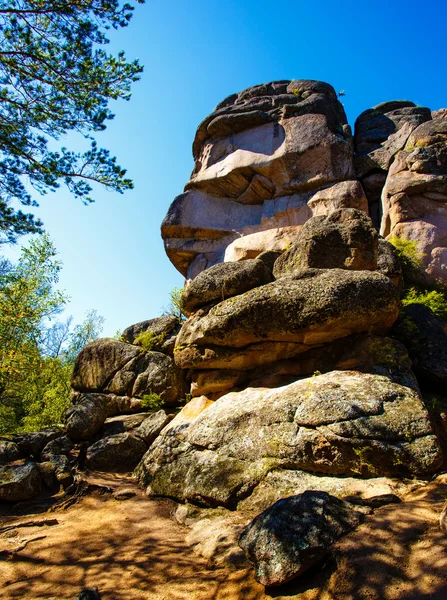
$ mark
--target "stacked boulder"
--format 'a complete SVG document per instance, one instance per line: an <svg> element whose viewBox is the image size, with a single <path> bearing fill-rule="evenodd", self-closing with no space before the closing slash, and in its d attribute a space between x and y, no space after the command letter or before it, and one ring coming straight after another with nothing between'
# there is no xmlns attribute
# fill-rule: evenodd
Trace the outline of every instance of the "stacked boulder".
<svg viewBox="0 0 447 600"><path fill-rule="evenodd" d="M66 413L66 428L68 436L76 443L87 442L86 467L102 470L128 470L134 468L160 430L168 423L171 417L161 410L148 417L146 410L154 408L153 399L167 407L175 407L185 398L186 386L183 372L175 365L172 357L175 337L179 329L178 318L166 316L132 325L123 332L120 340L110 339L100 339L86 346L79 355L75 363L72 380L72 402ZM137 337L141 334L146 334L148 342L142 348Z"/></svg>
<svg viewBox="0 0 447 600"><path fill-rule="evenodd" d="M313 215L326 214L335 208L354 207L367 211L367 200L361 185L356 179L353 158L353 140L343 107L332 86L323 82L307 80L273 82L253 87L227 98L199 125L193 146L195 166L184 193L174 200L162 225L162 235L168 256L178 270L189 279L205 269L224 260L234 260L235 254L248 259L255 246L258 250L284 250L294 236L294 228L303 224ZM240 246L239 241L248 241L248 247Z"/></svg>
<svg viewBox="0 0 447 600"><path fill-rule="evenodd" d="M40 494L55 494L61 486L65 489L72 485L75 469L84 467L104 471L132 471L159 433L174 416L162 410L154 411L154 406L145 402L145 396L157 399L169 409L175 407L185 396L184 374L174 364L172 356L175 337L179 329L178 319L168 316L136 324L125 330L120 341L112 339L100 339L86 346L77 358L74 368L72 383L73 388L71 405L66 411L64 428L47 430L33 433L4 436L0 437L0 501L15 502L32 499ZM138 334L143 332L150 334L151 350L146 350L135 344Z"/></svg>
<svg viewBox="0 0 447 600"><path fill-rule="evenodd" d="M269 473L294 470L333 476L369 477L382 476L428 476L442 465L442 453L421 396L406 349L397 341L384 337L399 316L399 291L387 272L385 259L378 268L378 235L366 213L349 207L311 218L300 230L295 243L272 263L271 253L240 262L218 264L199 274L185 289L182 306L189 317L177 336L174 357L178 367L187 370L194 399L160 434L137 467L137 476L150 493L212 506L219 505L234 509L252 494Z"/></svg>

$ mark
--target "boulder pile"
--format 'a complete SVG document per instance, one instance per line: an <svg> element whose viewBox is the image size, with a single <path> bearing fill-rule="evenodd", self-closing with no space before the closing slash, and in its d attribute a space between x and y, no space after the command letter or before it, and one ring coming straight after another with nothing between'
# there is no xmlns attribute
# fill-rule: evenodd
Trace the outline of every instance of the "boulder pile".
<svg viewBox="0 0 447 600"><path fill-rule="evenodd" d="M193 146L195 166L184 192L174 200L161 227L168 258L187 279L180 301L185 321L169 315L127 327L120 339L100 339L85 347L77 358L72 379L72 402L66 414L65 429L5 438L0 441L0 500L19 501L39 494L43 486L70 485L72 465L99 470L132 470L149 495L252 515L264 510L243 532L239 543L254 564L259 582L274 586L298 575L321 558L335 540L360 522L363 513L340 498L352 492L368 496L369 481L387 492L396 490L404 478L429 478L443 467L447 417L422 397L421 390L444 389L447 379L447 337L445 324L425 307L414 305L401 310L400 294L404 281L398 254L384 236L399 236L418 242L424 255L419 276L426 281L447 285L447 122L445 110L434 112L405 101L386 102L364 112L357 120L353 137L342 106L332 86L318 81L296 80L267 83L228 97L199 125ZM171 413L154 410L161 402Z"/></svg>

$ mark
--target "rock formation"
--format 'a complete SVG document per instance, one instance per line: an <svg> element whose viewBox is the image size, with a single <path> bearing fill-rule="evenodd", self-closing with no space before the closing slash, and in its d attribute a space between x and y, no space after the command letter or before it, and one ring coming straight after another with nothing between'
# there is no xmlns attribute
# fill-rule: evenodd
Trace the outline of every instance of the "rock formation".
<svg viewBox="0 0 447 600"><path fill-rule="evenodd" d="M447 122L445 109L435 112L406 101L386 102L366 111L357 119L354 139L332 86L318 81L279 81L247 89L224 100L199 126L193 146L195 167L183 194L175 198L161 227L166 251L176 268L188 278L181 300L185 322L169 315L128 326L119 340L101 339L83 348L74 366L72 403L66 413L65 429L0 439L0 500L28 500L44 488L71 485L73 465L100 470L132 470L149 495L240 511L258 512L288 494L296 498L275 505L251 524L241 538L241 546L257 566L259 580L272 586L297 575L321 557L335 540L361 520L351 505L329 496L367 489L371 480L387 493L398 491L404 477L429 478L442 467L447 436L447 416L425 401L420 389L444 389L447 378L447 336L445 324L424 307L410 306L401 311L402 270L395 248L377 233L380 223L383 236L400 236L417 241L424 256L420 276L426 281L447 284ZM286 505L300 538L298 550L277 523ZM155 412L154 398L175 413Z"/></svg>
<svg viewBox="0 0 447 600"><path fill-rule="evenodd" d="M342 107L332 86L321 81L280 81L251 88L226 99L199 125L193 146L195 167L183 194L175 199L162 225L162 234L168 256L179 271L190 278L212 265L223 261L227 247L242 236L267 232L263 238L258 235L256 242L260 250L283 249L280 244L272 247L272 237L287 237L288 227L301 225L313 215L327 213L336 208L355 207L367 211L367 201L362 188L355 177L352 134ZM230 252L226 258L232 260Z"/></svg>

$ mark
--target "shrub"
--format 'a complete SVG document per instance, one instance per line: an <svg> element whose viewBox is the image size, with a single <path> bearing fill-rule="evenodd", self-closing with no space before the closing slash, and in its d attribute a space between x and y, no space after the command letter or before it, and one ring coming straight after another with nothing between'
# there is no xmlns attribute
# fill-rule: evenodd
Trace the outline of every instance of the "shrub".
<svg viewBox="0 0 447 600"><path fill-rule="evenodd" d="M164 404L164 402L160 395L151 391L150 393L142 396L142 400L141 404L142 408L147 409L148 412L154 412L160 409Z"/></svg>
<svg viewBox="0 0 447 600"><path fill-rule="evenodd" d="M146 351L150 351L157 347L161 346L165 340L167 334L164 332L157 334L150 330L148 331L141 332L135 337L134 344L139 346Z"/></svg>
<svg viewBox="0 0 447 600"><path fill-rule="evenodd" d="M418 242L404 238L395 236L389 236L387 239L395 248L403 267L418 268L422 266L422 260L425 255L418 250Z"/></svg>
<svg viewBox="0 0 447 600"><path fill-rule="evenodd" d="M402 303L405 307L410 304L423 304L429 308L439 317L444 320L447 320L447 299L444 293L436 290L418 289L411 287L405 291L405 295L402 299Z"/></svg>

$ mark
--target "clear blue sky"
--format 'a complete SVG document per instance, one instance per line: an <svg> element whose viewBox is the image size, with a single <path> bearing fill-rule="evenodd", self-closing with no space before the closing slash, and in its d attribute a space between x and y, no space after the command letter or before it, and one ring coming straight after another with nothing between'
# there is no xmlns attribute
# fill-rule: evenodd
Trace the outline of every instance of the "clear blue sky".
<svg viewBox="0 0 447 600"><path fill-rule="evenodd" d="M224 97L253 85L277 79L316 79L330 82L338 90L345 90L344 104L351 127L360 112L380 102L393 99L408 99L434 109L447 106L446 45L447 6L444 0L423 3L412 1L295 1L270 2L258 0L151 0L136 8L130 27L113 34L112 50L124 49L129 60L138 57L145 68L141 81L135 84L130 102L111 103L116 116L106 131L97 137L99 143L112 152L134 181L135 189L122 195L96 190L96 204L85 207L63 190L42 197L37 213L43 220L64 264L60 285L72 298L66 312L80 321L88 310L94 308L107 318L103 334L111 335L133 323L160 315L160 307L167 304L170 289L183 286L183 279L166 257L160 235L160 224L172 200L182 191L192 169L191 146L197 125ZM18 254L16 249L8 252L14 257Z"/></svg>

